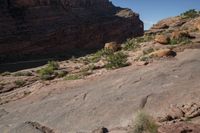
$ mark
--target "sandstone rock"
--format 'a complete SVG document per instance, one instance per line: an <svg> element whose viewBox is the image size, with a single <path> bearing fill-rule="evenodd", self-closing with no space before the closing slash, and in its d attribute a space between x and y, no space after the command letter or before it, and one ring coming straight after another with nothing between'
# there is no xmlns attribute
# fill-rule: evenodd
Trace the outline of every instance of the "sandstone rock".
<svg viewBox="0 0 200 133"><path fill-rule="evenodd" d="M184 112L176 106L174 105L169 108L171 108L168 116L169 116L173 119L175 119L180 118L184 116Z"/></svg>
<svg viewBox="0 0 200 133"><path fill-rule="evenodd" d="M114 51L114 52L118 50L120 47L116 42L109 42L111 43L106 43L104 47L104 49L106 49Z"/></svg>
<svg viewBox="0 0 200 133"><path fill-rule="evenodd" d="M163 125L160 127L159 126L158 133L199 133L200 129L200 125L190 123L178 122L180 123L175 123Z"/></svg>
<svg viewBox="0 0 200 133"><path fill-rule="evenodd" d="M200 105L199 105L195 103L191 103L193 104L182 105L184 106L180 107L184 113L186 115L183 115L187 118L193 118L199 116L200 116Z"/></svg>
<svg viewBox="0 0 200 133"><path fill-rule="evenodd" d="M173 51L169 49L160 49L162 50L158 50L149 54L149 56L159 57L170 56L174 56L172 57L176 56L176 53Z"/></svg>
<svg viewBox="0 0 200 133"><path fill-rule="evenodd" d="M156 29L160 29L173 28L179 27L183 25L183 24L187 22L187 20L181 19L183 18L176 16L178 17L172 17L164 19L160 21L156 24L153 25L150 30Z"/></svg>
<svg viewBox="0 0 200 133"><path fill-rule="evenodd" d="M170 38L166 35L156 35L155 37L155 41L161 44L168 44L170 40Z"/></svg>
<svg viewBox="0 0 200 133"><path fill-rule="evenodd" d="M187 29L188 29L192 31L197 29L200 30L200 17L198 17L196 18L191 20L186 23L181 27Z"/></svg>
<svg viewBox="0 0 200 133"><path fill-rule="evenodd" d="M157 120L162 123L163 122L167 122L167 123L171 121L175 121L176 123L176 121L187 120L189 118L194 118L200 116L200 105L199 105L195 103L191 103L189 104L185 104L181 106L174 105L170 107L170 111L166 114L166 116L162 118L162 117Z"/></svg>
<svg viewBox="0 0 200 133"><path fill-rule="evenodd" d="M166 29L170 27L166 24L162 24L158 25L160 24L156 24L152 26L155 28L153 29Z"/></svg>
<svg viewBox="0 0 200 133"><path fill-rule="evenodd" d="M95 69L99 69L105 67L106 63L105 61L101 60L100 61L94 64Z"/></svg>
<svg viewBox="0 0 200 133"><path fill-rule="evenodd" d="M116 7L108 0L38 0L5 0L0 2L0 15L1 19L0 24L0 63L11 61L45 57L54 57L55 55L64 54L70 56L75 53L79 53L83 51L89 51L102 48L106 42L114 41L120 43L130 37L143 35L143 22L139 19L139 15L127 9Z"/></svg>
<svg viewBox="0 0 200 133"><path fill-rule="evenodd" d="M186 37L191 38L191 34L190 36L189 32L185 31L174 31L173 33L172 31L171 38L174 39L178 39L182 37Z"/></svg>

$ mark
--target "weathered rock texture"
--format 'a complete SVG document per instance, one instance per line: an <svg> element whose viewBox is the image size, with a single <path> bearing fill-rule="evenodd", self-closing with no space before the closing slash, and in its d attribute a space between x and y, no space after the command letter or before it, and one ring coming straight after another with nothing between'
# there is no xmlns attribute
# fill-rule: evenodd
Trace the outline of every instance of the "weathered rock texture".
<svg viewBox="0 0 200 133"><path fill-rule="evenodd" d="M25 57L31 56L50 55L63 52L68 53L74 51L79 51L85 49L89 50L102 47L104 43L112 41L120 42L129 37L143 35L143 24L139 17L139 15L134 13L130 10L117 7L107 0L5 0L0 1L0 57L1 62L6 61L13 57L18 60Z"/></svg>

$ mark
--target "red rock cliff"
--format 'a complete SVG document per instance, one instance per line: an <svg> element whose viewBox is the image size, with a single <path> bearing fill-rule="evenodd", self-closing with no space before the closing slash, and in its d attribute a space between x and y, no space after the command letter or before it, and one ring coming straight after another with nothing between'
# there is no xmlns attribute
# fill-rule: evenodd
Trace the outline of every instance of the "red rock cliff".
<svg viewBox="0 0 200 133"><path fill-rule="evenodd" d="M128 9L123 9L112 5L112 3L107 0L5 0L0 2L0 61L4 62L12 59L19 60L23 58L38 56L51 55L62 52L69 53L77 51L101 48L105 42L114 41L120 42L129 37L138 36L143 34L143 22L139 18L139 16Z"/></svg>

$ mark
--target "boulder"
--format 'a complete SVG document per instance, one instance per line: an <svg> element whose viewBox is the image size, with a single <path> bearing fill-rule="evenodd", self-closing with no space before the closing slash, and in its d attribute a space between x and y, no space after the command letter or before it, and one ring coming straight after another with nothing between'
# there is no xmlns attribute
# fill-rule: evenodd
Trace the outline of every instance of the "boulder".
<svg viewBox="0 0 200 133"><path fill-rule="evenodd" d="M106 49L114 51L114 52L120 49L120 45L115 42L109 42L111 43L106 43L104 47L104 49Z"/></svg>
<svg viewBox="0 0 200 133"><path fill-rule="evenodd" d="M149 54L149 56L158 57L172 56L174 56L172 57L176 56L176 52L173 51L169 49L160 49L162 50L158 50L153 52Z"/></svg>
<svg viewBox="0 0 200 133"><path fill-rule="evenodd" d="M164 44L168 44L170 40L170 38L166 35L157 35L155 36L155 40L157 43Z"/></svg>

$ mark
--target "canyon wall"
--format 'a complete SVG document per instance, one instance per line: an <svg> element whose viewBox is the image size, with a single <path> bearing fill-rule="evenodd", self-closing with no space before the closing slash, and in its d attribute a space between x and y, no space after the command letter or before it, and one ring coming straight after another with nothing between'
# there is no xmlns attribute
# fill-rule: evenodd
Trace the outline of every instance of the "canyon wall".
<svg viewBox="0 0 200 133"><path fill-rule="evenodd" d="M53 55L58 55L63 53L71 55L75 52L79 52L97 49L103 47L104 43L111 41L121 42L130 37L139 36L143 34L143 22L139 19L139 15L130 10L117 7L107 0L1 0L0 3L0 63L12 61L17 61L37 57L41 58L45 56L51 57Z"/></svg>

